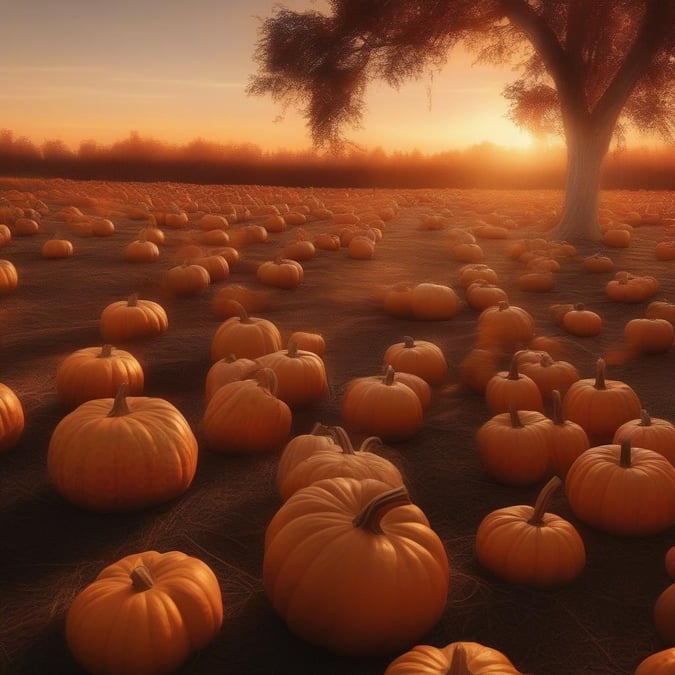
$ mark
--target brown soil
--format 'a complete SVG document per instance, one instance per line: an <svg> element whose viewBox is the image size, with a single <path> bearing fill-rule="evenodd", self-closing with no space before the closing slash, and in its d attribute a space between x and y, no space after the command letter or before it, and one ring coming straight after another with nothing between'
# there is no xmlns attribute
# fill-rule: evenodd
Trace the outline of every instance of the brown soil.
<svg viewBox="0 0 675 675"><path fill-rule="evenodd" d="M219 454L201 447L196 478L184 497L159 507L129 514L99 514L73 507L51 486L46 467L47 446L54 427L68 411L57 398L53 379L60 360L78 348L102 344L98 317L105 306L134 292L163 304L169 317L169 330L161 336L119 345L139 358L146 372L145 395L167 398L186 416L202 445L203 391L211 340L220 320L212 312L211 299L228 282L268 292L270 307L256 314L274 321L286 339L295 329L322 333L327 343L325 359L333 394L312 409L295 412L293 434L306 433L315 421L339 425L341 393L353 377L380 373L384 349L407 334L439 344L450 363L447 385L437 388L423 428L411 441L391 444L383 453L401 467L414 502L422 508L446 547L452 569L446 612L423 642L440 646L455 640L477 641L503 651L522 672L537 675L622 675L632 673L642 658L664 647L653 628L652 611L657 596L669 583L663 564L666 549L675 543L675 529L646 538L621 538L591 529L576 520L560 490L549 509L575 523L587 547L587 567L579 579L562 589L537 590L505 584L481 569L472 545L478 523L490 511L507 505L532 503L541 485L519 488L497 485L482 468L474 443L475 430L491 416L482 397L459 384L457 365L474 343L477 312L465 306L452 320L424 322L390 317L381 308L384 288L399 281L431 281L454 286L460 265L448 252L448 227L430 232L420 229L422 214L445 214L450 225L464 227L492 212L508 216L523 227L511 230L511 238L537 236L553 222L561 194L553 192L407 191L316 191L157 184L114 184L0 180L0 193L19 203L15 190L27 191L50 207L36 236L13 238L0 255L14 263L21 279L17 291L0 299L1 381L17 392L26 413L26 430L19 444L0 456L0 513L1 569L0 673L81 673L64 640L65 613L72 599L106 565L126 555L148 549L183 551L208 563L220 579L227 619L216 639L186 664L181 673L375 675L397 655L368 659L343 658L309 645L289 632L266 597L260 579L265 527L281 503L273 484L278 454L256 456ZM149 195L158 201L199 200L228 189L233 194L280 203L320 196L329 208L351 205L359 212L397 202L372 261L350 260L344 251L321 252L304 264L304 282L295 290L265 289L254 280L256 264L273 257L295 228L241 248L241 258L228 279L196 297L171 298L161 289L162 274L177 261L177 249L193 237L195 212L187 229L166 231L167 241L157 262L137 265L122 260L122 248L144 224L119 208ZM664 224L635 228L633 244L624 250L579 243L577 257L563 263L554 292L522 293L514 283L524 267L504 254L504 240L481 240L486 262L497 271L512 304L527 308L535 319L537 334L559 338L583 377L591 377L597 357L617 352L627 319L644 316L646 302L630 305L608 301L603 290L612 273L589 275L580 269L582 256L604 249L621 269L657 277L662 284L658 297L675 300L675 263L655 260L654 243L667 235ZM609 366L608 377L629 382L653 417L674 418L675 349L664 354L626 359ZM548 312L549 304L582 302L604 317L603 331L595 338L572 338L555 325ZM672 193L604 193L603 204L619 219L635 208L675 217ZM109 214L117 228L112 238L76 236L60 209L75 205L84 213ZM44 260L39 247L54 232L72 239L77 253L68 260ZM305 228L311 237L329 228L329 221L311 220Z"/></svg>

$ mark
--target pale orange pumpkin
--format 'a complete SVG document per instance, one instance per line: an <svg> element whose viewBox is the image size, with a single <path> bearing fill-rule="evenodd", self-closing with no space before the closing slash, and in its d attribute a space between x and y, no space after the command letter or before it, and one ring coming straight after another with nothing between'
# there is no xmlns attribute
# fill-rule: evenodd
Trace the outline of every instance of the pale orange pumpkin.
<svg viewBox="0 0 675 675"><path fill-rule="evenodd" d="M351 655L388 654L413 644L429 631L440 618L446 605L450 574L450 566L443 544L420 509L412 504L405 488L390 489L386 484L374 479L359 480L340 477L321 480L298 491L276 512L266 529L263 564L263 586L272 604L292 632L308 642L338 653Z"/></svg>
<svg viewBox="0 0 675 675"><path fill-rule="evenodd" d="M411 292L410 304L413 317L420 320L446 320L452 318L459 312L460 304L457 294L451 287L443 284L428 282L416 284Z"/></svg>
<svg viewBox="0 0 675 675"><path fill-rule="evenodd" d="M97 511L132 511L167 501L184 493L190 485L196 470L198 454L197 441L186 419L172 404L162 398L140 397L126 397L125 385L121 385L115 398L105 398L86 401L60 421L52 433L47 453L47 465L50 478L60 494L77 506Z"/></svg>
<svg viewBox="0 0 675 675"><path fill-rule="evenodd" d="M592 311L587 309L583 303L577 303L573 309L564 313L561 322L562 327L568 332L576 336L582 337L586 337L598 335L601 331L602 327L602 319L600 315Z"/></svg>
<svg viewBox="0 0 675 675"><path fill-rule="evenodd" d="M321 357L324 355L326 347L326 343L323 335L314 332L302 331L294 331L289 338L289 342L295 342L300 350L310 351Z"/></svg>
<svg viewBox="0 0 675 675"><path fill-rule="evenodd" d="M176 672L193 652L204 649L221 628L224 614L222 597L218 580L210 567L200 560L178 551L160 552L150 550L127 556L104 568L92 583L78 593L67 611L65 633L68 647L77 661L92 675L128 675L132 673L159 675Z"/></svg>
<svg viewBox="0 0 675 675"><path fill-rule="evenodd" d="M541 490L533 507L525 505L511 506L495 510L483 518L476 532L475 546L477 558L481 565L500 578L510 583L539 587L550 587L568 584L579 576L585 567L586 560L585 547L581 536L570 522L546 510L553 493L561 484L561 479L554 475Z"/></svg>

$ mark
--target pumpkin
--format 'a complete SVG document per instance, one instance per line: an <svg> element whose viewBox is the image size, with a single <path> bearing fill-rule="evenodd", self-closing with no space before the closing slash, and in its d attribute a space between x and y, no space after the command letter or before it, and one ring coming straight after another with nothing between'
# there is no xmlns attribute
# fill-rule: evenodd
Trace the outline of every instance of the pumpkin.
<svg viewBox="0 0 675 675"><path fill-rule="evenodd" d="M203 267L208 272L210 283L223 281L229 277L230 271L229 264L226 258L222 255L206 255L193 258L188 262L193 265L197 265Z"/></svg>
<svg viewBox="0 0 675 675"><path fill-rule="evenodd" d="M115 226L113 222L107 218L95 217L90 220L91 234L94 236L104 237L111 236L115 233Z"/></svg>
<svg viewBox="0 0 675 675"><path fill-rule="evenodd" d="M303 407L320 401L328 391L328 383L324 363L320 356L312 352L298 349L297 342L290 340L286 350L280 350L260 356L257 360L259 366L272 369L275 373L277 381L277 389L276 396L293 408Z"/></svg>
<svg viewBox="0 0 675 675"><path fill-rule="evenodd" d="M261 283L267 285L285 289L291 289L296 287L302 282L304 274L303 269L300 263L294 260L279 257L274 260L264 262L259 265L256 271L256 279Z"/></svg>
<svg viewBox="0 0 675 675"><path fill-rule="evenodd" d="M119 388L115 398L104 398L87 401L63 418L54 429L48 446L47 461L49 475L58 492L74 505L97 511L132 511L167 501L185 492L191 484L196 470L198 454L197 441L186 419L170 402L160 398L126 396L126 387L123 383Z"/></svg>
<svg viewBox="0 0 675 675"><path fill-rule="evenodd" d="M521 274L517 280L518 288L523 291L536 292L548 292L553 290L556 285L554 273L545 269L541 271L532 271Z"/></svg>
<svg viewBox="0 0 675 675"><path fill-rule="evenodd" d="M104 568L92 583L79 592L68 609L65 630L68 648L84 669L93 675L126 675L133 673L160 675L177 671L193 652L203 649L216 635L222 626L224 610L219 582L210 567L200 560L179 551L159 552L151 550L127 556Z"/></svg>
<svg viewBox="0 0 675 675"><path fill-rule="evenodd" d="M412 314L415 319L422 320L446 320L455 316L458 312L460 307L459 298L453 289L446 285L428 282L418 283L412 290L410 301Z"/></svg>
<svg viewBox="0 0 675 675"><path fill-rule="evenodd" d="M617 428L612 439L612 443L619 443L624 439L629 439L635 445L653 450L661 454L675 466L675 426L668 420L650 417L647 411L642 409L639 418L627 421Z"/></svg>
<svg viewBox="0 0 675 675"><path fill-rule="evenodd" d="M635 675L671 675L675 670L675 647L671 647L660 651L650 655L640 662L634 674Z"/></svg>
<svg viewBox="0 0 675 675"><path fill-rule="evenodd" d="M207 213L199 218L196 223L199 228L204 231L223 230L227 229L229 226L229 222L225 216Z"/></svg>
<svg viewBox="0 0 675 675"><path fill-rule="evenodd" d="M365 234L356 234L351 237L347 245L347 252L349 258L361 260L369 260L375 255L375 241L364 233Z"/></svg>
<svg viewBox="0 0 675 675"><path fill-rule="evenodd" d="M343 427L331 427L329 431L339 449L331 447L311 453L307 458L296 463L291 470L284 472L282 480L277 473L277 486L284 501L300 489L322 479L340 476L354 478L360 480L371 478L379 480L394 488L404 484L403 478L398 468L392 462L370 450L383 445L378 437L367 437L356 450Z"/></svg>
<svg viewBox="0 0 675 675"><path fill-rule="evenodd" d="M489 348L496 347L505 349L529 343L535 334L533 317L525 309L512 305L505 301L501 301L497 306L491 306L482 311L477 320L476 329L477 335L476 346Z"/></svg>
<svg viewBox="0 0 675 675"><path fill-rule="evenodd" d="M0 295L8 294L14 291L18 285L18 274L16 268L12 262L8 260L0 260Z"/></svg>
<svg viewBox="0 0 675 675"><path fill-rule="evenodd" d="M493 376L497 374L500 360L499 355L492 350L486 349L474 348L467 353L460 362L458 367L460 381L471 389L484 394L487 384Z"/></svg>
<svg viewBox="0 0 675 675"><path fill-rule="evenodd" d="M100 332L106 342L113 343L143 337L155 336L164 332L168 329L168 316L161 305L153 301L138 298L138 294L133 293L127 300L114 302L106 306L103 310L100 317Z"/></svg>
<svg viewBox="0 0 675 675"><path fill-rule="evenodd" d="M289 338L289 343L294 342L296 343L299 349L312 352L321 357L324 355L326 346L324 337L318 333L303 331L294 331Z"/></svg>
<svg viewBox="0 0 675 675"><path fill-rule="evenodd" d="M539 493L534 507L523 505L506 507L493 511L483 518L477 530L475 544L477 558L480 564L498 577L510 583L539 587L548 587L564 585L576 579L584 569L586 560L584 543L574 526L566 520L552 513L546 512L551 497L561 484L561 479L554 475Z"/></svg>
<svg viewBox="0 0 675 675"><path fill-rule="evenodd" d="M15 220L13 228L13 234L16 236L32 236L36 234L40 231L40 226L38 222L32 218L20 217Z"/></svg>
<svg viewBox="0 0 675 675"><path fill-rule="evenodd" d="M211 348L211 360L214 362L235 353L239 358L255 359L266 354L281 350L281 334L274 323L264 318L250 316L242 304L237 303L232 305L236 310L238 314L227 319L218 327L212 339Z"/></svg>
<svg viewBox="0 0 675 675"><path fill-rule="evenodd" d="M180 296L189 296L196 295L203 292L209 287L211 279L208 271L201 265L190 263L185 263L171 268L164 274L164 287L171 295Z"/></svg>
<svg viewBox="0 0 675 675"><path fill-rule="evenodd" d="M675 328L675 303L672 303L665 300L657 300L649 303L645 311L645 317L653 319L667 319Z"/></svg>
<svg viewBox="0 0 675 675"><path fill-rule="evenodd" d="M675 334L673 326L668 320L655 318L636 318L628 321L624 327L624 338L629 348L640 353L655 354L667 352L672 347Z"/></svg>
<svg viewBox="0 0 675 675"><path fill-rule="evenodd" d="M476 433L476 445L482 464L490 476L499 483L517 486L534 484L544 479L548 474L550 465L550 438L552 422L540 412L531 410L517 410L512 405L508 412L496 414L482 425Z"/></svg>
<svg viewBox="0 0 675 675"><path fill-rule="evenodd" d="M288 405L276 397L276 377L270 368L263 368L255 372L253 378L228 383L218 388L207 404L202 423L205 438L212 450L220 452L268 452L281 449L287 441L292 425L292 414Z"/></svg>
<svg viewBox="0 0 675 675"><path fill-rule="evenodd" d="M497 650L475 642L462 641L450 643L443 647L439 648L428 645L418 645L398 657L388 665L383 675L467 675L521 675L506 656Z"/></svg>
<svg viewBox="0 0 675 675"><path fill-rule="evenodd" d="M466 263L479 263L483 261L484 257L484 252L480 245L476 243L462 242L451 246L450 252L454 260Z"/></svg>
<svg viewBox="0 0 675 675"><path fill-rule="evenodd" d="M226 319L234 316L238 316L240 312L240 306L245 308L246 313L262 311L268 308L270 303L267 291L252 290L240 284L230 284L220 289L213 297L211 307L215 316L220 319Z"/></svg>
<svg viewBox="0 0 675 675"><path fill-rule="evenodd" d="M327 232L320 233L314 238L313 242L316 249L331 251L338 251L341 247L341 243L338 235Z"/></svg>
<svg viewBox="0 0 675 675"><path fill-rule="evenodd" d="M316 248L312 242L306 239L306 233L303 231L298 231L296 239L286 244L282 252L282 256L285 258L300 261L308 260L315 256L316 252Z"/></svg>
<svg viewBox="0 0 675 675"><path fill-rule="evenodd" d="M624 271L616 272L615 278L609 281L605 287L605 293L608 298L617 302L636 303L642 302L648 299L658 292L659 286L658 280L648 275L644 276L635 276Z"/></svg>
<svg viewBox="0 0 675 675"><path fill-rule="evenodd" d="M665 457L652 450L631 446L630 439L623 439L620 444L609 444L593 447L580 455L571 466L565 479L565 489L570 507L577 518L588 525L613 534L628 536L647 536L661 532L675 525L675 469Z"/></svg>
<svg viewBox="0 0 675 675"><path fill-rule="evenodd" d="M579 371L572 363L562 360L554 360L545 352L540 355L538 360L533 362L526 362L520 361L519 369L520 373L532 379L537 385L545 401L550 400L555 389L564 394L572 384L580 379Z"/></svg>
<svg viewBox="0 0 675 675"><path fill-rule="evenodd" d="M661 592L656 601L654 607L654 624L658 634L666 645L671 646L675 646L675 583L671 583L665 590Z"/></svg>
<svg viewBox="0 0 675 675"><path fill-rule="evenodd" d="M1 247L7 244L11 241L11 231L9 227L5 224L0 223L0 247Z"/></svg>
<svg viewBox="0 0 675 675"><path fill-rule="evenodd" d="M465 296L467 304L474 309L481 311L492 306L496 306L501 302L508 302L508 296L506 292L498 286L482 280L473 281L466 289Z"/></svg>
<svg viewBox="0 0 675 675"><path fill-rule="evenodd" d="M419 431L423 423L423 408L417 393L408 386L397 380L393 367L387 366L384 376L369 376L352 379L348 384L343 394L341 409L343 419L346 425L356 431L379 437L388 441L407 440Z"/></svg>
<svg viewBox="0 0 675 675"><path fill-rule="evenodd" d="M575 459L590 447L590 442L584 429L576 423L565 419L563 412L561 393L555 389L552 393L552 418L553 424L551 428L550 447L550 457L552 473L564 479L571 465Z"/></svg>
<svg viewBox="0 0 675 675"><path fill-rule="evenodd" d="M144 374L141 364L130 352L115 348L110 343L99 347L82 348L68 355L58 366L55 383L58 396L68 406L75 407L88 400L114 397L122 383L127 383L127 394L134 396L142 394L144 385Z"/></svg>
<svg viewBox="0 0 675 675"><path fill-rule="evenodd" d="M263 564L263 585L270 602L292 632L308 642L338 653L352 655L384 654L400 650L417 641L433 627L444 611L449 586L450 566L443 544L420 509L412 504L404 486L394 489L375 479L360 480L339 477L322 480L298 491L276 512L266 529Z"/></svg>
<svg viewBox="0 0 675 675"><path fill-rule="evenodd" d="M601 236L602 243L607 246L617 248L624 248L630 245L632 238L632 234L630 230L616 227L611 227L604 231Z"/></svg>
<svg viewBox="0 0 675 675"><path fill-rule="evenodd" d="M534 410L543 412L544 406L542 394L536 382L526 375L519 372L519 356L521 352L516 352L512 358L509 371L500 371L487 382L485 390L485 400L492 414L508 411L511 405L520 410Z"/></svg>
<svg viewBox="0 0 675 675"><path fill-rule="evenodd" d="M602 328L602 319L599 314L587 309L583 303L577 303L572 310L565 312L561 321L562 327L568 332L576 336L582 337L586 337L598 335Z"/></svg>
<svg viewBox="0 0 675 675"><path fill-rule="evenodd" d="M582 266L585 271L591 273L595 273L610 272L614 270L614 262L610 257L598 252L596 253L585 257L582 262Z"/></svg>
<svg viewBox="0 0 675 675"><path fill-rule="evenodd" d="M342 452L342 448L336 443L336 439L330 432L330 428L316 421L309 433L297 435L284 446L277 465L276 480L277 489L286 480L286 476L300 463L317 452L330 449L336 452Z"/></svg>
<svg viewBox="0 0 675 675"><path fill-rule="evenodd" d="M416 284L408 282L400 282L387 288L384 294L383 299L384 311L389 315L398 318L413 318L412 303L412 291Z"/></svg>
<svg viewBox="0 0 675 675"><path fill-rule="evenodd" d="M606 379L605 359L597 359L595 378L582 378L571 385L563 397L563 409L565 417L583 427L593 444L611 441L616 429L624 423L640 416L641 404L636 392L627 384L621 381Z"/></svg>
<svg viewBox="0 0 675 675"><path fill-rule="evenodd" d="M656 259L661 260L675 260L675 240L665 240L658 242L655 247L654 252Z"/></svg>
<svg viewBox="0 0 675 675"><path fill-rule="evenodd" d="M12 448L17 444L23 433L25 425L25 419L23 407L20 400L14 391L7 385L0 383L0 453Z"/></svg>
<svg viewBox="0 0 675 675"><path fill-rule="evenodd" d="M428 409L431 403L432 395L432 391L430 385L423 379L417 375L403 371L396 371L396 377L397 381L410 387L417 395L424 411Z"/></svg>
<svg viewBox="0 0 675 675"><path fill-rule="evenodd" d="M41 254L44 259L60 259L69 257L74 254L74 248L72 243L68 240L54 237L45 241L41 248Z"/></svg>
<svg viewBox="0 0 675 675"><path fill-rule="evenodd" d="M205 396L207 403L219 387L232 382L250 378L255 371L261 366L254 360L246 358L238 358L232 354L219 360L212 364L207 373L205 383Z"/></svg>
<svg viewBox="0 0 675 675"><path fill-rule="evenodd" d="M139 240L144 240L152 242L159 247L165 243L165 234L160 228L155 225L150 225L138 231L137 238Z"/></svg>
<svg viewBox="0 0 675 675"><path fill-rule="evenodd" d="M443 383L447 377L448 364L442 351L435 343L423 340L416 340L410 336L405 336L402 342L396 343L387 348L384 355L384 367L391 365L397 373L402 371L414 374L422 378L430 385L438 385Z"/></svg>
<svg viewBox="0 0 675 675"><path fill-rule="evenodd" d="M461 267L458 272L457 281L458 285L466 289L473 283L477 281L482 281L488 284L496 285L498 282L498 276L495 270L485 264L479 263L469 263Z"/></svg>
<svg viewBox="0 0 675 675"><path fill-rule="evenodd" d="M152 242L147 240L134 240L128 244L124 249L123 255L124 259L129 262L142 263L152 262L159 258L160 252L158 246Z"/></svg>

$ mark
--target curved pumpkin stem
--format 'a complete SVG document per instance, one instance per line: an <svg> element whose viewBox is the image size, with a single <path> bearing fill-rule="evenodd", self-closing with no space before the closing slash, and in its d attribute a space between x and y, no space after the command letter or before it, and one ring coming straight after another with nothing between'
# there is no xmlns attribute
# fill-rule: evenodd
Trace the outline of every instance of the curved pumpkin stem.
<svg viewBox="0 0 675 675"><path fill-rule="evenodd" d="M540 359L540 366L545 367L549 367L553 365L554 361L550 354L547 352L542 352Z"/></svg>
<svg viewBox="0 0 675 675"><path fill-rule="evenodd" d="M525 350L520 350L515 352L511 360L511 361L507 377L506 379L511 380L516 380L520 379L520 376L518 368L519 366L519 357L523 354Z"/></svg>
<svg viewBox="0 0 675 675"><path fill-rule="evenodd" d="M274 370L270 368L260 368L253 373L253 379L255 379L261 387L269 391L272 395L276 395L278 387L278 379Z"/></svg>
<svg viewBox="0 0 675 675"><path fill-rule="evenodd" d="M382 439L377 436L370 436L363 440L360 446L359 451L365 452L369 452L371 447L376 445L381 447L383 444Z"/></svg>
<svg viewBox="0 0 675 675"><path fill-rule="evenodd" d="M506 300L502 300L498 302L498 311L503 311L509 308L509 304Z"/></svg>
<svg viewBox="0 0 675 675"><path fill-rule="evenodd" d="M409 336L404 336L403 341L404 348L411 348L415 347L415 342L413 337Z"/></svg>
<svg viewBox="0 0 675 675"><path fill-rule="evenodd" d="M620 446L620 456L619 465L623 468L631 468L632 464L631 459L631 445L630 438L625 438L621 439Z"/></svg>
<svg viewBox="0 0 675 675"><path fill-rule="evenodd" d="M352 523L353 527L363 529L373 534L383 534L380 523L385 514L394 508L412 503L407 490L403 485L401 487L391 490L385 492L372 499L358 515L353 519Z"/></svg>
<svg viewBox="0 0 675 675"><path fill-rule="evenodd" d="M555 491L559 488L562 483L561 479L557 476L553 476L545 485L540 492L538 496L531 516L527 523L533 526L544 526L543 518L551 498Z"/></svg>
<svg viewBox="0 0 675 675"><path fill-rule="evenodd" d="M641 409L640 416L640 420L641 418L640 424L637 426L652 426L652 423L651 418L649 414L646 409Z"/></svg>
<svg viewBox="0 0 675 675"><path fill-rule="evenodd" d="M606 365L604 359L599 358L596 363L596 375L594 387L597 389L602 390L606 389Z"/></svg>
<svg viewBox="0 0 675 675"><path fill-rule="evenodd" d="M105 344L101 347L101 351L97 356L97 358L107 358L112 356L113 345L109 344Z"/></svg>
<svg viewBox="0 0 675 675"><path fill-rule="evenodd" d="M468 667L467 656L466 650L463 644L457 644L453 652L452 659L449 670L447 671L446 675L472 675Z"/></svg>
<svg viewBox="0 0 675 675"><path fill-rule="evenodd" d="M395 372L394 368L390 365L388 365L385 372L383 379L383 384L390 386L394 383L395 379Z"/></svg>
<svg viewBox="0 0 675 675"><path fill-rule="evenodd" d="M144 565L139 565L133 569L129 575L132 583L132 589L136 592L143 592L148 590L153 587L154 582L149 569Z"/></svg>
<svg viewBox="0 0 675 675"><path fill-rule="evenodd" d="M119 386L111 409L107 415L107 417L118 417L126 415L130 413L126 400L128 383L124 382Z"/></svg>
<svg viewBox="0 0 675 675"><path fill-rule="evenodd" d="M330 432L331 428L325 425L320 422L315 422L312 428L309 433L311 435L332 435Z"/></svg>
<svg viewBox="0 0 675 675"><path fill-rule="evenodd" d="M333 437L337 445L341 446L343 454L353 455L355 452L353 445L347 433L343 427L337 426L329 427L329 435Z"/></svg>

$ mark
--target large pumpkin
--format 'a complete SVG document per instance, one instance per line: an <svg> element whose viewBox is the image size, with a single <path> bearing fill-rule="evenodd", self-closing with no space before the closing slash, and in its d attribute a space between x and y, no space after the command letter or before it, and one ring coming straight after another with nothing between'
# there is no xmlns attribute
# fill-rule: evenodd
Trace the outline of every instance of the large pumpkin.
<svg viewBox="0 0 675 675"><path fill-rule="evenodd" d="M374 479L331 478L319 481L295 493L274 515L266 530L263 566L263 584L271 603L293 632L307 641L341 654L358 655L391 653L413 644L431 629L441 616L446 605L450 573L448 558L443 544L420 509L411 503L405 488L390 489L386 484Z"/></svg>
<svg viewBox="0 0 675 675"><path fill-rule="evenodd" d="M0 383L0 452L8 450L17 444L23 433L25 425L25 420L23 408L20 400L12 389L6 385Z"/></svg>
<svg viewBox="0 0 675 675"><path fill-rule="evenodd" d="M511 583L543 587L564 585L575 579L584 570L586 558L583 541L574 526L566 520L552 513L545 512L551 497L562 481L555 475L540 492L534 507L526 505L510 506L493 511L483 518L477 530L475 544L478 561L495 575Z"/></svg>
<svg viewBox="0 0 675 675"><path fill-rule="evenodd" d="M56 374L56 390L60 399L69 406L75 407L88 400L114 397L122 383L127 383L127 393L134 396L142 394L144 385L144 375L141 363L129 352L107 344L100 347L89 347L80 349L70 354L59 364Z"/></svg>
<svg viewBox="0 0 675 675"><path fill-rule="evenodd" d="M641 661L633 675L672 675L675 671L675 647L671 647L660 651L650 655Z"/></svg>
<svg viewBox="0 0 675 675"><path fill-rule="evenodd" d="M163 307L156 302L139 298L134 292L127 300L114 302L106 306L100 315L100 332L106 342L113 343L143 337L155 336L164 332L168 329L168 317Z"/></svg>
<svg viewBox="0 0 675 675"><path fill-rule="evenodd" d="M85 402L61 420L52 433L47 454L48 473L57 490L68 500L78 506L98 511L131 511L164 502L185 492L190 485L196 470L198 455L197 441L186 419L173 405L164 399L148 397L125 397L125 385L121 385L115 398L103 398Z"/></svg>
<svg viewBox="0 0 675 675"><path fill-rule="evenodd" d="M675 469L665 457L649 449L631 446L630 440L625 439L619 444L610 444L593 447L579 456L570 467L565 480L565 489L570 507L579 520L594 527L614 534L630 536L646 536L661 532L675 525Z"/></svg>
<svg viewBox="0 0 675 675"><path fill-rule="evenodd" d="M211 568L200 560L178 551L161 552L145 551L127 556L103 569L94 581L80 592L69 607L66 619L66 641L74 657L91 675L165 675L176 672L192 653L205 647L220 630L223 620L223 603L219 583Z"/></svg>
<svg viewBox="0 0 675 675"><path fill-rule="evenodd" d="M384 675L521 675L508 658L500 651L475 642L461 641L463 642L453 642L443 647L439 648L428 645L417 645L397 658L388 665Z"/></svg>

